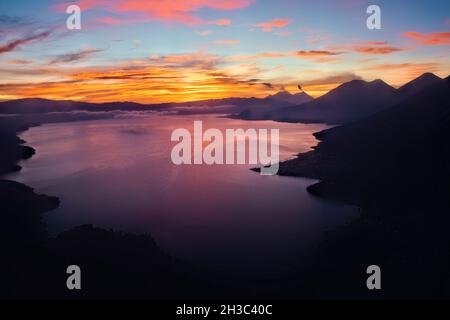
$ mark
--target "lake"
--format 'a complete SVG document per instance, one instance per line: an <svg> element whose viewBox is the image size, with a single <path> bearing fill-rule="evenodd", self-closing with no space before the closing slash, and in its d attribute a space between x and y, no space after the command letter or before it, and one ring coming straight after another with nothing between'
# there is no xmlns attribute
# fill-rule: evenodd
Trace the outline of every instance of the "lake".
<svg viewBox="0 0 450 320"><path fill-rule="evenodd" d="M348 222L357 215L357 208L319 199L307 193L305 188L315 180L274 176L262 176L250 170L250 165L174 165L171 161L171 150L175 143L170 141L172 131L176 128L192 129L194 120L202 120L205 128L231 129L235 128L280 129L280 157L287 160L298 153L308 151L318 142L312 134L328 127L316 124L290 124L267 121L248 121L229 119L214 115L190 116L132 113L122 113L113 119L50 124L32 128L22 133L20 137L36 150L36 156L21 162L23 170L7 177L31 186L38 192L56 196L61 199L61 207L45 215L51 235L85 223L127 232L151 234L162 249L173 256L212 270L238 273L243 275L276 274L298 267L320 240L324 232Z"/></svg>

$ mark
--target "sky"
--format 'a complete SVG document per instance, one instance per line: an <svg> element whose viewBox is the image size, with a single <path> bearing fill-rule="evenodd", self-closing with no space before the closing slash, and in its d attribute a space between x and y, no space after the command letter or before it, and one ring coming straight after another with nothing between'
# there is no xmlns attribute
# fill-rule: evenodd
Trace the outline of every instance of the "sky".
<svg viewBox="0 0 450 320"><path fill-rule="evenodd" d="M77 100L96 102L131 101L146 103L179 102L232 97L263 97L281 90L298 92L298 85L314 97L319 97L342 83L355 79L373 80L379 78L396 87L400 86L425 72L432 72L442 77L450 75L450 1L396 0L383 1L345 0L277 0L84 0L71 2L44 0L0 1L0 100L34 97ZM81 30L69 30L66 26L68 15L65 8L76 3L81 9ZM365 22L369 16L366 11L369 5L378 5L381 10L381 30L369 30Z"/></svg>

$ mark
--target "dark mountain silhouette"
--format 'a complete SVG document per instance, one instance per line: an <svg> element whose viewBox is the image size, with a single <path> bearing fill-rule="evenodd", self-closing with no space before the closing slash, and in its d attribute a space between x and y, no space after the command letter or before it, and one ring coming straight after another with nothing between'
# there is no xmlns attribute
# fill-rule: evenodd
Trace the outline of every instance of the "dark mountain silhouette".
<svg viewBox="0 0 450 320"><path fill-rule="evenodd" d="M313 98L306 93L302 92L296 94L292 94L287 91L283 90L273 95L270 95L261 100L266 103L253 104L243 108L232 110L228 110L231 115L230 117L233 118L248 120L253 120L264 119L267 114L274 113L288 106L292 107L298 104L302 104L313 100Z"/></svg>
<svg viewBox="0 0 450 320"><path fill-rule="evenodd" d="M0 113L5 114L17 114L59 112L82 111L102 111L123 110L127 111L142 110L157 110L159 106L149 105L143 105L138 103L130 102L95 103L84 102L68 100L52 100L36 98L27 98L25 99L11 100L0 103Z"/></svg>
<svg viewBox="0 0 450 320"><path fill-rule="evenodd" d="M267 108L293 105L287 102L268 98L261 99L259 98L234 98L216 99L177 103L143 104L132 102L121 102L95 103L66 100L52 100L37 98L20 99L0 102L0 114L33 114L55 112L88 111L113 111L117 110L126 111L177 111L180 113L238 113L251 108Z"/></svg>
<svg viewBox="0 0 450 320"><path fill-rule="evenodd" d="M272 95L270 95L265 98L270 99L277 101L284 102L295 105L300 105L304 103L309 102L313 100L313 98L306 93L304 92L300 92L295 94L291 94L291 93L285 90L284 90Z"/></svg>
<svg viewBox="0 0 450 320"><path fill-rule="evenodd" d="M173 110L180 114L206 114L210 113L221 114L237 114L249 112L265 112L292 105L291 103L285 101L273 99L268 97L264 98L256 98L231 98L207 100L198 101L183 103L174 103L161 105L165 108L160 110Z"/></svg>
<svg viewBox="0 0 450 320"><path fill-rule="evenodd" d="M40 98L22 99L0 102L0 114L30 114L56 112L87 111L112 111L116 110L131 111L172 111L181 114L194 114L211 113L232 114L234 118L249 120L273 120L285 122L291 122L343 124L352 122L374 114L391 106L430 86L444 80L431 73L427 73L396 90L381 80L368 82L361 80L354 80L343 84L321 97L314 100L310 96L303 92L292 94L284 90L264 98L231 98L206 100L178 103L144 104L128 102L93 103L67 100L61 101L54 101Z"/></svg>
<svg viewBox="0 0 450 320"><path fill-rule="evenodd" d="M406 98L413 95L418 93L424 89L430 86L438 83L442 81L442 79L432 73L424 73L424 74L417 78L409 82L401 87L397 90L397 94L401 96L402 98Z"/></svg>
<svg viewBox="0 0 450 320"><path fill-rule="evenodd" d="M367 82L362 80L355 80L345 83L326 94L310 102L301 105L282 108L266 112L252 113L246 112L236 116L237 118L248 119L269 119L284 122L323 123L336 124L344 124L353 122L364 118L374 114L392 106L432 85L443 81L442 79L430 73L426 73L397 90L387 84L381 80L375 80L371 82Z"/></svg>
<svg viewBox="0 0 450 320"><path fill-rule="evenodd" d="M371 82L367 82L362 80L354 80L343 84L324 95L310 102L298 106L286 107L260 115L262 119L268 119L285 122L302 122L306 123L315 122L324 122L333 124L346 123L357 120L375 113L388 107L394 103L396 97L394 88L388 85L381 80L376 80ZM242 118L247 119L245 113Z"/></svg>
<svg viewBox="0 0 450 320"><path fill-rule="evenodd" d="M450 145L447 140L450 135L450 78L435 83L397 105L367 118L351 124L326 130L315 135L322 141L315 150L301 155L297 158L281 164L279 174L283 175L308 177L321 180L309 187L308 191L315 195L361 206L361 218L347 227L330 234L315 262L311 267L310 287L326 297L405 297L429 298L450 296L450 235L448 231L450 226ZM359 279L368 265L377 264L382 268L386 285L380 293L370 293Z"/></svg>

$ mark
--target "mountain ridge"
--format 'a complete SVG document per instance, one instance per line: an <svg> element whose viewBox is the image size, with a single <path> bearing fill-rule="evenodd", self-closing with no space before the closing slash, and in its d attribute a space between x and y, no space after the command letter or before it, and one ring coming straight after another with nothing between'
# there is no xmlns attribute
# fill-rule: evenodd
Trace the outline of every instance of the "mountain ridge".
<svg viewBox="0 0 450 320"><path fill-rule="evenodd" d="M305 92L292 94L285 90L269 95L264 98L232 98L214 99L175 103L144 104L128 101L97 103L69 100L52 100L41 98L25 98L0 102L0 114L27 114L55 112L86 111L113 111L117 110L130 111L172 111L182 114L197 114L206 113L229 114L233 118L248 120L273 120L283 122L326 123L331 124L344 124L359 120L388 108L411 96L429 86L445 80L431 73L424 74L396 89L379 78L371 81L359 80L354 80L344 83L315 100Z"/></svg>
<svg viewBox="0 0 450 320"><path fill-rule="evenodd" d="M244 113L236 117L249 120L273 120L283 122L323 123L334 124L347 124L364 118L389 108L394 105L431 85L444 81L444 80L430 73L426 73L409 82L399 89L396 89L380 79L371 81L359 80L354 80L344 83L320 97L310 102L295 106L290 106L268 112L256 114L255 116Z"/></svg>

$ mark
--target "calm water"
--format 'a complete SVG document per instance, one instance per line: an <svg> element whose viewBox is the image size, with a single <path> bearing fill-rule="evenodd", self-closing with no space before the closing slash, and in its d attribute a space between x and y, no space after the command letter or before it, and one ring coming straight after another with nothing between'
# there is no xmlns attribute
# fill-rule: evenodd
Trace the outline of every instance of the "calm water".
<svg viewBox="0 0 450 320"><path fill-rule="evenodd" d="M272 176L261 176L244 165L210 166L174 166L169 155L174 144L169 140L173 128L193 129L193 120L203 120L203 127L226 128L280 128L280 155L285 160L318 144L312 134L327 127L320 125L284 124L267 121L250 122L210 116L186 116L150 115L137 117L43 125L24 132L21 137L37 150L37 154L29 160L22 162L23 170L9 177L34 187L38 192L57 196L62 200L60 208L47 214L47 223L52 234L83 224L93 224L99 227L138 233L150 233L162 249L175 256L209 268L231 270L244 273L277 272L292 268L309 248L313 248L324 231L344 223L356 215L356 209L322 200L309 195L305 189L313 180Z"/></svg>

